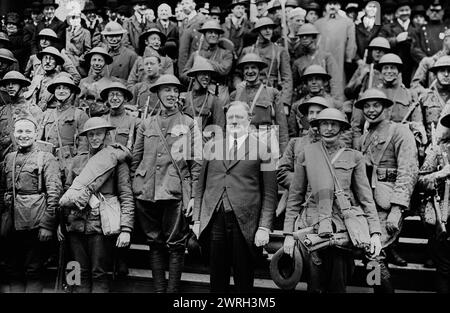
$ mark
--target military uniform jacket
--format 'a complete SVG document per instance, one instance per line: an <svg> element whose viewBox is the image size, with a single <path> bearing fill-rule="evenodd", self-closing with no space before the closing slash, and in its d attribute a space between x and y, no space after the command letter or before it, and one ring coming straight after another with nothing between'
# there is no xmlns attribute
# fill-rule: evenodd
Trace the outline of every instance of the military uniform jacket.
<svg viewBox="0 0 450 313"><path fill-rule="evenodd" d="M49 153L40 151L34 146L24 151L18 151L15 163L15 187L16 199L14 209L14 213L15 225L27 225L31 228L40 227L53 231L56 229L56 224L55 213L58 208L58 204L62 189L59 166L54 156ZM13 163L16 152L12 152L7 155L2 170L1 180L2 190L6 190L11 196L13 191L13 177L12 175ZM39 166L38 158L41 158L41 190L39 190ZM4 196L2 193L1 198L3 203ZM40 205L43 201L45 205ZM23 229L28 229L28 227L23 228L19 227Z"/></svg>
<svg viewBox="0 0 450 313"><path fill-rule="evenodd" d="M439 121L444 115L450 112L450 90L442 88L438 81L435 87L436 88L426 89L424 94L421 98L421 105L423 109L424 115L424 124L426 129L429 142L431 142L431 125L434 124L438 130L443 131L447 129L441 125Z"/></svg>
<svg viewBox="0 0 450 313"><path fill-rule="evenodd" d="M255 104L252 112L253 114L251 124L257 128L263 125L277 125L279 128L279 141L281 152L283 152L289 140L287 121L282 102L282 95L278 90L272 87L264 86ZM245 87L239 85L236 90L231 93L230 98L232 102L236 100L246 102L251 109L256 94L262 83L260 83L250 86L246 84Z"/></svg>
<svg viewBox="0 0 450 313"><path fill-rule="evenodd" d="M126 82L130 74L132 68L138 57L138 55L133 50L122 45L118 50L114 51L109 50L108 52L113 59L113 63L108 66L110 71L108 75L116 77Z"/></svg>
<svg viewBox="0 0 450 313"><path fill-rule="evenodd" d="M132 88L136 84L143 81L145 79L144 58L139 56L135 62L130 72L129 76L127 80L127 87ZM153 50L155 55L158 55L161 61L161 68L160 75L167 74L174 74L173 62L170 57L161 55L157 52ZM152 49L148 47L147 47L146 49Z"/></svg>
<svg viewBox="0 0 450 313"><path fill-rule="evenodd" d="M193 18L185 23L183 29L180 29L180 39L179 50L178 65L179 73L182 73L185 67L187 61L193 52L197 50L200 43L200 39L202 35L198 31L206 20L206 17L201 13L197 13Z"/></svg>
<svg viewBox="0 0 450 313"><path fill-rule="evenodd" d="M41 128L38 137L42 140L52 143L56 148L60 147L58 135L58 130L60 135L62 144L64 146L68 146L82 148L80 147L87 148L86 138L84 136L78 137L78 135L83 129L84 124L89 118L85 112L80 109L76 108L71 105L67 105L60 109L55 108L47 109L44 113ZM56 129L56 124L55 113L57 117L58 123ZM77 146L77 141L79 138L79 143Z"/></svg>
<svg viewBox="0 0 450 313"><path fill-rule="evenodd" d="M409 207L412 192L417 181L418 173L418 165L417 150L414 137L407 125L397 123L392 137L379 163L378 168L381 172L384 169L394 169L397 173L394 184L392 194L390 199L391 205L399 205L405 208ZM379 159L382 148L388 138L391 126L395 122L384 120L373 128L369 128L369 132L361 137L361 150L365 158L368 165L372 165L374 161Z"/></svg>
<svg viewBox="0 0 450 313"><path fill-rule="evenodd" d="M416 88L420 90L422 86L423 87L429 87L436 78L434 74L429 70L439 58L448 54L442 50L437 52L437 53L430 57L425 57L421 60L413 77L411 84L411 88Z"/></svg>
<svg viewBox="0 0 450 313"><path fill-rule="evenodd" d="M205 43L202 47L199 54L207 59L217 73L214 75L214 79L216 79L220 84L225 85L227 81L227 77L231 71L233 60L233 56L232 52L221 48L217 45L214 47L210 47ZM196 54L196 52L193 52L187 61L183 70L181 78L186 82L189 82L189 78L187 76L187 72L192 68Z"/></svg>
<svg viewBox="0 0 450 313"><path fill-rule="evenodd" d="M193 187L196 184L201 167L201 162L185 156L193 154L195 149L202 149L201 140L196 134L199 131L194 131L194 124L191 118L181 113L177 108L171 111L163 111L160 115L143 120L138 130L134 148L131 169L133 182L132 186L135 197L139 200L151 201L166 200L182 200L182 186L181 179L168 154L162 143L156 122L159 123L161 131L165 137L171 152L176 151L181 154L176 155L172 155L185 179L191 179ZM193 143L197 142L198 148ZM192 193L191 198L195 195Z"/></svg>
<svg viewBox="0 0 450 313"><path fill-rule="evenodd" d="M136 137L137 130L141 122L139 118L134 117L130 115L124 109L119 115L114 115L110 113L102 116L106 120L112 124L116 129L108 131L111 138L111 142L116 142L128 148L132 151L134 145L134 141Z"/></svg>
<svg viewBox="0 0 450 313"><path fill-rule="evenodd" d="M225 130L225 126L226 124L224 110L225 104L220 102L219 98L213 94L208 90L202 90L201 91L197 90L193 90L186 93L182 111L186 114L193 118L201 118L202 126L202 131L209 125L215 125L221 128L222 132ZM209 131L213 131L212 129Z"/></svg>
<svg viewBox="0 0 450 313"><path fill-rule="evenodd" d="M367 178L365 161L360 152L346 147L345 149L333 164L336 175L342 188L348 197L352 205L360 207L361 213L365 214L369 227L370 234L377 233L381 233L381 229L369 182ZM300 228L304 228L315 225L319 222L319 210L313 196L305 197L312 191L307 179L314 173L308 173L308 168L305 161L305 151L301 151L297 158L295 166L295 170L290 187L284 223L284 232L289 233L295 231L294 227L296 218L300 213L300 219L299 224ZM340 210L334 200L332 208L332 221L336 227L336 232L345 231L346 229ZM328 151L330 161L338 150L335 151ZM306 205L302 208L302 204L307 200ZM322 144L320 141L314 144ZM341 143L340 148L345 147Z"/></svg>
<svg viewBox="0 0 450 313"><path fill-rule="evenodd" d="M298 157L303 150L305 146L311 143L318 141L321 137L311 129L309 129L307 134L302 137L291 138L280 160L278 165L277 178L278 183L284 188L289 189L294 175L294 167L296 163Z"/></svg>
<svg viewBox="0 0 450 313"><path fill-rule="evenodd" d="M437 23L430 21L425 25L423 25L417 29L412 33L412 39L411 54L416 63L418 63L425 57L429 57L433 55L442 49L442 44L444 37L445 32L450 26L442 23Z"/></svg>
<svg viewBox="0 0 450 313"><path fill-rule="evenodd" d="M370 73L365 74L367 75L362 76L363 71L364 67L370 67L370 64L364 64L363 66L359 66L347 84L344 90L344 94L347 99L358 99L360 94L369 88L368 83L369 85L369 79ZM372 87L382 84L382 79L380 71L374 68L373 71L373 76Z"/></svg>
<svg viewBox="0 0 450 313"><path fill-rule="evenodd" d="M318 49L315 53L311 54L304 55L300 57L294 61L292 69L293 81L294 88L297 88L299 95L302 91L302 87L301 78L306 68L314 64L322 66L331 77L329 84L329 91L334 98L340 98L342 101L343 95L343 87L344 83L341 76L338 71L338 66L334 57L328 52Z"/></svg>
<svg viewBox="0 0 450 313"><path fill-rule="evenodd" d="M134 225L134 203L131 185L129 168L127 162L123 162L118 164L111 175L105 183L100 187L99 192L106 198L109 196L117 196L121 207L121 214L120 219L121 231L132 232ZM71 209L64 212L67 232L79 232L87 234L102 234L101 223L99 209L92 209L88 204L85 209L81 211L77 209ZM73 161L69 169L69 173L66 180L65 187L66 191L69 188L73 181L82 171L90 158L89 152L82 152L73 158Z"/></svg>
<svg viewBox="0 0 450 313"><path fill-rule="evenodd" d="M376 86L380 89L385 92L388 98L392 100L395 103L389 108L390 112L390 118L392 121L400 123L404 118L412 106L419 101L403 84L401 84L393 88L385 88L387 87L382 85ZM417 123L423 125L423 119L421 110L420 105L417 105L407 120L408 121Z"/></svg>
<svg viewBox="0 0 450 313"><path fill-rule="evenodd" d="M38 74L34 76L29 87L27 91L24 95L27 100L32 104L39 106L44 112L48 104L51 100L53 96L46 88L51 84L53 80L58 74L58 72L54 72L53 74L47 75Z"/></svg>
<svg viewBox="0 0 450 313"><path fill-rule="evenodd" d="M269 43L257 44L247 47L243 49L241 57L248 53L255 53L259 55L263 61L267 64L266 68L262 70L260 77L265 78L268 72L268 80L266 83L270 86L276 88L281 91L280 100L282 104L291 107L293 86L292 77L292 72L290 64L290 57L288 52L282 47L274 43L270 42Z"/></svg>
<svg viewBox="0 0 450 313"><path fill-rule="evenodd" d="M154 115L158 114L161 106L157 94L150 91L149 88L159 77L155 77L152 81L145 81L138 83L134 85L129 89L133 94L133 98L131 102L140 112L144 112L147 104L147 100L149 100L148 104L149 106L148 111L148 115Z"/></svg>

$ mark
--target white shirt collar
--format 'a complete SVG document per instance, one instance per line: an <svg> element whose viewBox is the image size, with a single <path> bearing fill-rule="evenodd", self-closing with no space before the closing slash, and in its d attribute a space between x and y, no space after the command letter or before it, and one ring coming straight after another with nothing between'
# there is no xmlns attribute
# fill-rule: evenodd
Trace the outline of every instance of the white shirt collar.
<svg viewBox="0 0 450 313"><path fill-rule="evenodd" d="M237 149L239 150L242 145L245 141L248 136L247 132L246 134L245 134L241 136L236 138L237 142ZM228 136L229 149L230 151L233 147L234 142L235 138L236 137L230 136Z"/></svg>
<svg viewBox="0 0 450 313"><path fill-rule="evenodd" d="M402 26L405 31L407 31L408 28L410 23L410 19L406 20L408 21L403 22L402 20L398 19L397 18L398 23Z"/></svg>
<svg viewBox="0 0 450 313"><path fill-rule="evenodd" d="M169 24L169 20L165 21L161 20L159 20L161 24L164 28L168 28Z"/></svg>

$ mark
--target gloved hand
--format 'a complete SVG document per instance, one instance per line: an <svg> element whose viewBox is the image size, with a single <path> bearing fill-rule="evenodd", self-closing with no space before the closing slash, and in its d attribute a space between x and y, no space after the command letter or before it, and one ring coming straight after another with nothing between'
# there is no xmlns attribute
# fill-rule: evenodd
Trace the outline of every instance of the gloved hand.
<svg viewBox="0 0 450 313"><path fill-rule="evenodd" d="M256 233L254 242L256 246L259 247L266 245L269 241L269 233L267 229L259 228L258 229Z"/></svg>
<svg viewBox="0 0 450 313"><path fill-rule="evenodd" d="M386 227L387 231L392 234L399 230L399 224L402 214L400 206L396 205L392 205L391 210L387 218Z"/></svg>
<svg viewBox="0 0 450 313"><path fill-rule="evenodd" d="M284 252L284 253L289 255L289 256L293 257L294 250L295 244L295 240L293 236L291 235L286 235L283 246Z"/></svg>

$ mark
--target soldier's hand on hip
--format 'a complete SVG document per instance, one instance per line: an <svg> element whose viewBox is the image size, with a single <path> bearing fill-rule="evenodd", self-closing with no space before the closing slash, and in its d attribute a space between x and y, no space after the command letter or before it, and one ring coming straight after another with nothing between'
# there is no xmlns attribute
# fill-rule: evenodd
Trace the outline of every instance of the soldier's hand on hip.
<svg viewBox="0 0 450 313"><path fill-rule="evenodd" d="M387 218L386 227L387 231L390 233L394 233L399 230L399 224L402 214L400 206L396 205L392 205L391 210Z"/></svg>
<svg viewBox="0 0 450 313"><path fill-rule="evenodd" d="M255 236L255 240L254 241L256 246L259 247L266 245L269 241L269 231L260 227L257 231Z"/></svg>
<svg viewBox="0 0 450 313"><path fill-rule="evenodd" d="M381 251L382 247L381 243L380 234L376 233L372 235L370 239L370 252L373 257L375 257L379 255Z"/></svg>
<svg viewBox="0 0 450 313"><path fill-rule="evenodd" d="M185 216L188 217L192 216L193 212L194 200L193 198L189 201L187 209L185 213Z"/></svg>
<svg viewBox="0 0 450 313"><path fill-rule="evenodd" d="M122 231L118 237L116 242L116 246L120 248L125 247L127 247L130 243L130 234L131 233Z"/></svg>
<svg viewBox="0 0 450 313"><path fill-rule="evenodd" d="M293 256L294 248L295 244L295 240L293 236L291 235L286 235L283 246L284 252L284 253L290 255L292 258Z"/></svg>
<svg viewBox="0 0 450 313"><path fill-rule="evenodd" d="M52 237L53 236L53 232L49 230L42 228L40 228L39 231L38 237L41 242L49 241Z"/></svg>

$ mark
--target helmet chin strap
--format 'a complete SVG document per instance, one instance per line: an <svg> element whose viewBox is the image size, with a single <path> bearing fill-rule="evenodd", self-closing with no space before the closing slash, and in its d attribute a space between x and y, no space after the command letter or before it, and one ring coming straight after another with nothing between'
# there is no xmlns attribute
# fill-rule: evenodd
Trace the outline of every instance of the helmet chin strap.
<svg viewBox="0 0 450 313"><path fill-rule="evenodd" d="M373 119L369 118L365 113L364 116L369 123L372 124L376 124L380 122L386 118L387 116L386 112L386 108L384 106L383 108L377 116Z"/></svg>

